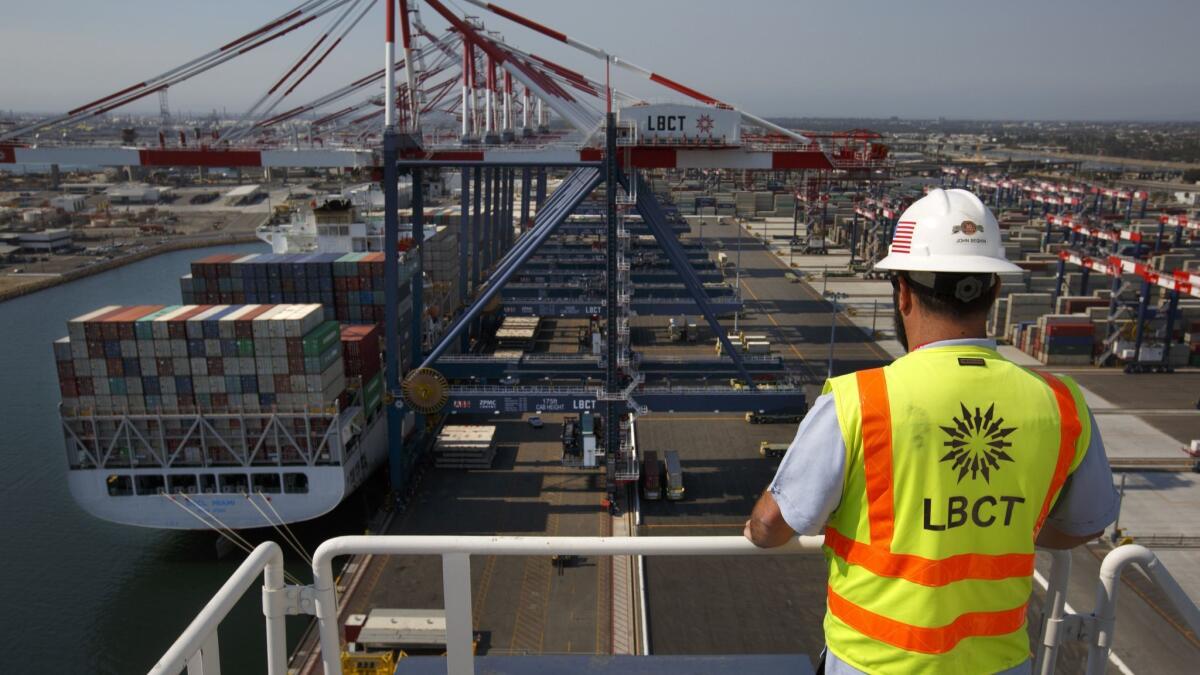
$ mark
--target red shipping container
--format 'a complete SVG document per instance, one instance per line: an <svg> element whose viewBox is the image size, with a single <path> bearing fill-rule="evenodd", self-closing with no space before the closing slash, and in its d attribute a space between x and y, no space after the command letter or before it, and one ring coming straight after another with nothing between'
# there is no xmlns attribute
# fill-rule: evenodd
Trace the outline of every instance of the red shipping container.
<svg viewBox="0 0 1200 675"><path fill-rule="evenodd" d="M110 358L106 360L106 368L109 377L124 377L124 371L122 359L118 358Z"/></svg>
<svg viewBox="0 0 1200 675"><path fill-rule="evenodd" d="M275 393L291 393L291 383L289 375L275 375L274 378Z"/></svg>
<svg viewBox="0 0 1200 675"><path fill-rule="evenodd" d="M56 363L58 375L61 380L75 377L75 372L73 363L69 361L60 361Z"/></svg>
<svg viewBox="0 0 1200 675"><path fill-rule="evenodd" d="M75 398L79 396L79 390L74 378L63 378L60 382L60 389L61 393L64 398Z"/></svg>
<svg viewBox="0 0 1200 675"><path fill-rule="evenodd" d="M222 393L213 393L211 396L211 403L214 410L226 410L228 407L228 394Z"/></svg>
<svg viewBox="0 0 1200 675"><path fill-rule="evenodd" d="M224 359L217 357L209 357L207 360L207 371L210 376L217 376L224 375L223 364L224 366Z"/></svg>
<svg viewBox="0 0 1200 675"><path fill-rule="evenodd" d="M347 375L362 376L369 379L379 372L381 367L380 360L380 324L342 326L341 336L343 351L343 357L347 365Z"/></svg>

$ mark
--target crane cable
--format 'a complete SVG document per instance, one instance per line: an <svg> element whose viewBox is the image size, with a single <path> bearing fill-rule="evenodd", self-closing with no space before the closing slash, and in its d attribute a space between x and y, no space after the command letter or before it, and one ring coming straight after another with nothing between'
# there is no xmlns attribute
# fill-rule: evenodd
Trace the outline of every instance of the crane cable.
<svg viewBox="0 0 1200 675"><path fill-rule="evenodd" d="M221 525L220 527L214 525L167 493L162 493L163 497L229 541L248 555L253 552L253 547L248 541L226 526L214 515L192 500L183 493L177 493L186 499L200 511ZM300 580L285 570L284 575L286 580L295 585L303 585Z"/></svg>
<svg viewBox="0 0 1200 675"><path fill-rule="evenodd" d="M270 525L283 540L311 566L312 562L312 558L307 551L292 532L270 503L261 489L258 494L279 519L279 526L253 501L254 494L248 493L246 496L247 500ZM284 529L280 529L281 524Z"/></svg>

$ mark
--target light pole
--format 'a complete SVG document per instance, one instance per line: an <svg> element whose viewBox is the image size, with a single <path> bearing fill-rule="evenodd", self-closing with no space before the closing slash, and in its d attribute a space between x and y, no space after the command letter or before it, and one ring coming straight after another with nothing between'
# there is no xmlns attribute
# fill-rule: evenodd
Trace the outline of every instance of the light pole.
<svg viewBox="0 0 1200 675"><path fill-rule="evenodd" d="M834 352L836 332L836 319L838 311L838 300L848 297L848 294L837 292L827 292L822 295L831 303L831 325L827 376L827 380L833 377Z"/></svg>
<svg viewBox="0 0 1200 675"><path fill-rule="evenodd" d="M735 257L735 285L739 300L741 296L740 285L740 263L741 243L742 223L738 219L737 224L736 259Z"/></svg>

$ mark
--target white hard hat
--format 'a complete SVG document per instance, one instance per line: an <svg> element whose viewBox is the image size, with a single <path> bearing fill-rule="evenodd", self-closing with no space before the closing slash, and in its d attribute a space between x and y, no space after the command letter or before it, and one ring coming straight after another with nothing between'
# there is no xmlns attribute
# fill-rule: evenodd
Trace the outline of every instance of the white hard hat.
<svg viewBox="0 0 1200 675"><path fill-rule="evenodd" d="M992 273L1020 271L1019 267L1007 261L1001 241L999 226L994 216L975 194L963 189L935 189L908 207L900 216L887 256L875 264L874 268L880 270L961 273Z"/></svg>

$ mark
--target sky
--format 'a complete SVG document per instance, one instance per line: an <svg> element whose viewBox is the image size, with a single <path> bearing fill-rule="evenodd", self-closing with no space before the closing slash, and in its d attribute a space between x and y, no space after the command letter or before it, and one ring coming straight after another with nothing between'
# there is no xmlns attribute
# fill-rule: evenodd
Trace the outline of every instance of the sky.
<svg viewBox="0 0 1200 675"><path fill-rule="evenodd" d="M1197 55L1200 2L1193 0L1112 1L1108 0L908 0L845 0L814 2L795 0L498 0L502 6L762 116L906 118L1106 120L1200 120L1200 60ZM99 98L188 61L288 11L301 0L107 0L9 0L0 23L0 110L59 112ZM237 112L250 106L312 42L318 32L310 26L170 90L172 110ZM382 65L383 5L381 1L322 67L287 100L299 103L374 71ZM488 29L501 31L509 42L603 79L603 62L498 17L484 14ZM625 72L613 71L616 87L659 103L680 97ZM428 5L421 4L421 17L434 30L447 25ZM157 99L148 98L128 110L157 111ZM448 4L482 12L461 1Z"/></svg>

